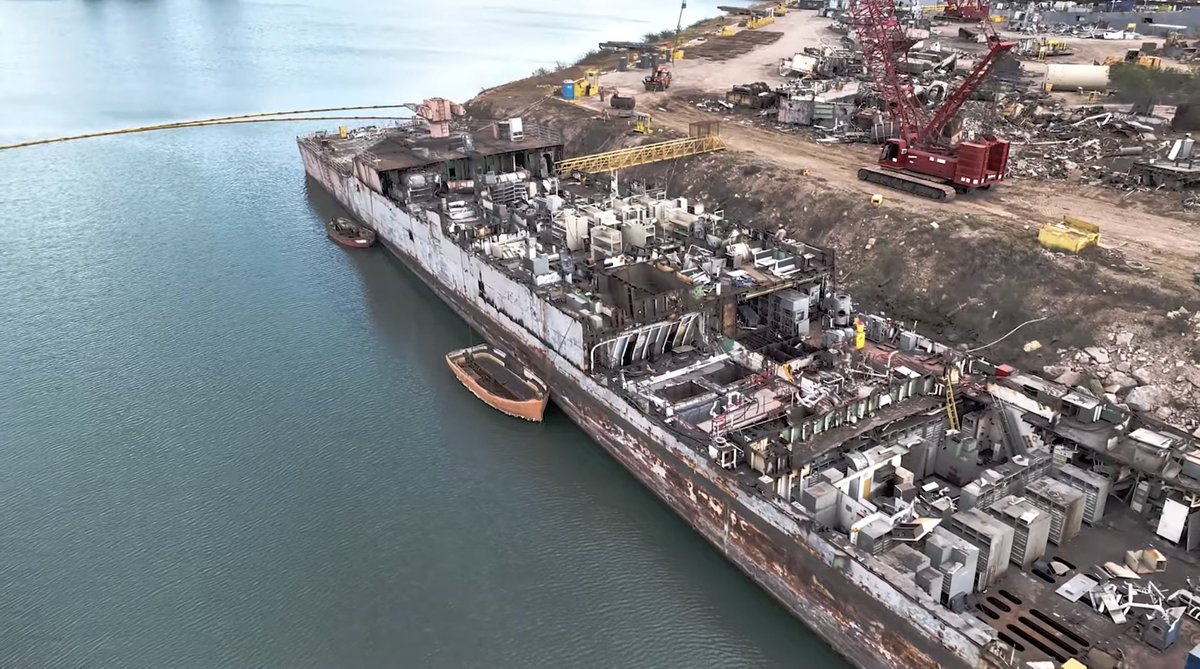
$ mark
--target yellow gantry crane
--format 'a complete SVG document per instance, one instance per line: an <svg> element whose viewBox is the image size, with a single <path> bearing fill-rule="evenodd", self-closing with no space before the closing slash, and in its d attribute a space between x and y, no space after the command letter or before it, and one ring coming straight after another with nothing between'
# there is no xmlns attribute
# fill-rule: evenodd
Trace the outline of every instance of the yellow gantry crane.
<svg viewBox="0 0 1200 669"><path fill-rule="evenodd" d="M626 168L722 150L727 147L719 134L719 124L715 122L692 123L687 138L670 140L567 159L558 162L556 170L560 175L578 172L587 173L597 173L610 172Z"/></svg>

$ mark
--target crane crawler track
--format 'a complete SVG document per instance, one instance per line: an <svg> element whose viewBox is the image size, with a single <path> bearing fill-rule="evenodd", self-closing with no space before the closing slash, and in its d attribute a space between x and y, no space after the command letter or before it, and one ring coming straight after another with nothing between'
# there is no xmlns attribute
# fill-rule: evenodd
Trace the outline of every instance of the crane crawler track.
<svg viewBox="0 0 1200 669"><path fill-rule="evenodd" d="M949 201L955 197L957 191L951 186L917 177L912 174L868 167L858 169L858 179L902 191L925 198L938 201Z"/></svg>

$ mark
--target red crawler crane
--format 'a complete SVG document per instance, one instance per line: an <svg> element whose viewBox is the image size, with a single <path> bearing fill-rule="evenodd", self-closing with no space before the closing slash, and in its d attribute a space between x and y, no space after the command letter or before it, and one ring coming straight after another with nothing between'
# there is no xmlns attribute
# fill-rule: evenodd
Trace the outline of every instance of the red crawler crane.
<svg viewBox="0 0 1200 669"><path fill-rule="evenodd" d="M980 0L946 0L943 16L952 19L967 21L977 21L988 20L990 13L990 5Z"/></svg>
<svg viewBox="0 0 1200 669"><path fill-rule="evenodd" d="M952 199L956 193L981 188L986 189L1005 177L1010 143L999 139L983 139L946 148L942 143L942 135L947 125L993 69L999 56L1013 48L1016 43L1001 41L991 29L988 50L965 79L932 114L915 96L912 80L896 66L911 45L896 14L893 0L852 0L850 7L851 23L859 42L866 68L885 107L899 126L899 138L886 140L877 167L866 167L859 170L860 179L938 200Z"/></svg>

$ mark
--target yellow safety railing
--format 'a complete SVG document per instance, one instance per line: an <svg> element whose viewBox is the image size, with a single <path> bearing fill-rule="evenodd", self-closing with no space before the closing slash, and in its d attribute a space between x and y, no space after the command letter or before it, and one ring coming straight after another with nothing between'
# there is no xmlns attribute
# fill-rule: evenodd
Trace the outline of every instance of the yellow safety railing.
<svg viewBox="0 0 1200 669"><path fill-rule="evenodd" d="M707 136L678 139L562 160L558 164L556 169L559 174L568 174L576 172L591 173L602 173L652 163L723 150L727 147L719 135L707 135Z"/></svg>

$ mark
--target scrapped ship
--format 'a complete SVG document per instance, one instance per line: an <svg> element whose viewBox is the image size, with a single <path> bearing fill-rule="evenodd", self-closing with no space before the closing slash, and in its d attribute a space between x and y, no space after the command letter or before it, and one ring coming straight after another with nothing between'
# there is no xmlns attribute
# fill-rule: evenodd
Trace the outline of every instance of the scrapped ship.
<svg viewBox="0 0 1200 669"><path fill-rule="evenodd" d="M458 125L446 116L431 124L304 136L297 140L307 173L377 234L380 241L493 346L510 353L547 384L555 405L723 555L854 665L863 669L1010 668L1075 666L1183 669L1200 633L1200 594L1193 587L1200 533L1200 451L1190 434L1112 403L1085 387L1070 387L945 346L891 318L860 312L836 284L834 252L653 190L618 198L557 174L565 145L552 128L522 119Z"/></svg>

